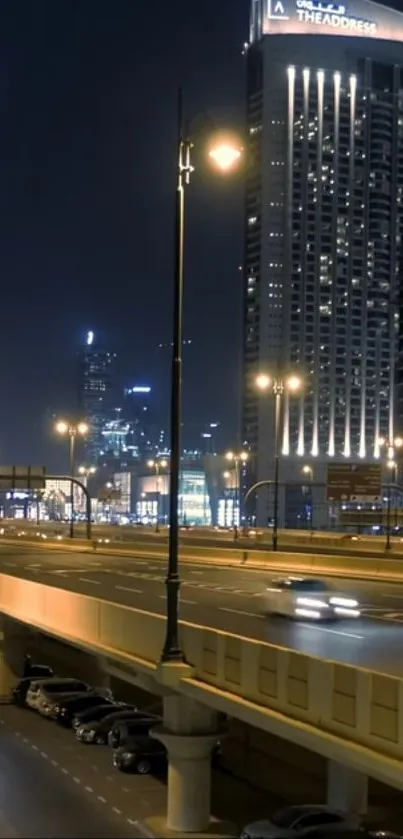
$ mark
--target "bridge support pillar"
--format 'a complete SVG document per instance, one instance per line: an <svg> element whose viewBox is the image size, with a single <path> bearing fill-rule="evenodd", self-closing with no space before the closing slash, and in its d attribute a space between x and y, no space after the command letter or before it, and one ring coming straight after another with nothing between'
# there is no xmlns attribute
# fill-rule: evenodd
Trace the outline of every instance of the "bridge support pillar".
<svg viewBox="0 0 403 839"><path fill-rule="evenodd" d="M219 737L216 713L197 702L183 697L175 696L164 697L164 725L151 730L152 736L161 741L167 749L169 762L168 773L167 826L169 830L180 832L203 832L208 828L210 820L211 778L211 760L212 750L217 743Z"/></svg>
<svg viewBox="0 0 403 839"><path fill-rule="evenodd" d="M345 812L350 812L358 815L362 815L366 814L368 806L368 777L364 774L343 764L330 760L328 761L327 790L327 801L328 805Z"/></svg>
<svg viewBox="0 0 403 839"><path fill-rule="evenodd" d="M0 703L8 701L10 698L11 691L23 674L23 647L24 637L21 632L18 624L13 623L8 619L0 618Z"/></svg>

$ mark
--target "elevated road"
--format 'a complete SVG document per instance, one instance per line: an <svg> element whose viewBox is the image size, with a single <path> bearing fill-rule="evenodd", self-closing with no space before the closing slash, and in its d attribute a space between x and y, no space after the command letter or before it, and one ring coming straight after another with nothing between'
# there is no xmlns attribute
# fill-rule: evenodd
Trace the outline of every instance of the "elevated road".
<svg viewBox="0 0 403 839"><path fill-rule="evenodd" d="M263 606L262 593L272 576L269 572L234 568L219 568L188 562L182 565L181 615L184 620L280 645L322 657L368 667L389 674L403 676L403 587L396 584L374 583L340 579L337 583L338 588L355 595L362 605L363 616L360 620L328 625L315 625L265 616ZM97 556L64 551L50 552L19 547L0 547L0 571L9 574L102 598L159 614L165 614L164 562L158 560L110 555Z"/></svg>

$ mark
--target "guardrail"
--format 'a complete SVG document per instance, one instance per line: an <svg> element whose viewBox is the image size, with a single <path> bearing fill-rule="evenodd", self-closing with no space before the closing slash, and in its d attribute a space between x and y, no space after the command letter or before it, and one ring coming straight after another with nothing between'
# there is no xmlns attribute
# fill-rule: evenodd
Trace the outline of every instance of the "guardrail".
<svg viewBox="0 0 403 839"><path fill-rule="evenodd" d="M333 759L347 763L398 788L403 788L403 680L349 665L323 660L288 649L181 621L182 645L192 672L181 678L181 667L175 689L253 725L273 732ZM142 671L160 682L165 680L157 664L164 640L165 618L154 614L0 573L0 611L15 619L88 650L132 665L133 672Z"/></svg>
<svg viewBox="0 0 403 839"><path fill-rule="evenodd" d="M235 548L214 548L195 545L187 546L182 544L180 550L181 561L226 567L254 568L269 571L277 574L294 573L375 581L403 583L403 558L387 558L347 556L325 554L281 552L276 554L255 550L251 547L241 551ZM44 550L60 550L74 553L87 552L130 557L133 556L165 562L167 558L167 549L165 545L148 542L138 542L134 545L111 541L89 542L85 540L74 540L58 538L50 539L0 536L0 544L15 545L17 541L27 547Z"/></svg>
<svg viewBox="0 0 403 839"><path fill-rule="evenodd" d="M384 536L357 535L325 531L279 530L279 545L281 549L300 545L305 546L335 548L352 552L366 552L382 554L386 551ZM180 537L183 542L197 540L201 542L225 542L238 545L241 549L246 545L256 546L260 545L271 550L272 530L260 528L249 530L248 536L240 534L239 539L234 540L232 532L222 530L195 528L181 528ZM92 529L95 540L107 538L115 542L134 542L147 540L164 544L168 537L168 528L161 528L158 533L147 527L99 525L94 524ZM69 530L67 524L55 522L42 522L38 525L32 521L3 520L3 528L32 533L39 531L44 534L68 536ZM391 535L391 543L393 551L403 553L403 537ZM75 523L75 531L84 535L86 530L83 524Z"/></svg>

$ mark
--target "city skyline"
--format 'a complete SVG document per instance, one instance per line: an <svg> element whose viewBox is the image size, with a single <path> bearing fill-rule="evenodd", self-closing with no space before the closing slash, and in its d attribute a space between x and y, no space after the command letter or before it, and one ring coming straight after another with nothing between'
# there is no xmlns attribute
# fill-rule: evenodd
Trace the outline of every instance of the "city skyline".
<svg viewBox="0 0 403 839"><path fill-rule="evenodd" d="M3 46L3 130L1 140L3 223L0 243L4 281L0 336L0 368L7 397L0 421L0 456L5 463L39 459L56 468L62 455L52 436L52 417L75 411L76 379L73 360L82 335L89 329L105 335L125 368L127 382L146 377L165 403L168 399L169 360L163 359L157 345L171 343L173 197L175 156L175 103L178 80L186 79L188 123L200 141L194 157L197 170L190 205L187 297L185 303L186 337L192 336L192 368L184 367L185 418L190 422L218 417L234 440L238 427L240 346L241 277L237 269L242 259L242 179L216 182L203 167L204 141L203 124L232 124L242 128L244 59L240 52L248 27L247 3L234 10L228 0L218 9L208 0L195 27L188 5L180 0L161 10L161 27L149 50L133 49L133 36L144 44L154 23L152 9L123 0L110 16L110 3L89 1L81 8L61 2L39 15L27 3L26 26L21 32L20 17L13 3L4 2L0 11ZM186 45L180 49L180 24L189 27ZM207 67L202 59L208 39L212 58ZM210 22L214 15L216 31L212 36Z"/></svg>

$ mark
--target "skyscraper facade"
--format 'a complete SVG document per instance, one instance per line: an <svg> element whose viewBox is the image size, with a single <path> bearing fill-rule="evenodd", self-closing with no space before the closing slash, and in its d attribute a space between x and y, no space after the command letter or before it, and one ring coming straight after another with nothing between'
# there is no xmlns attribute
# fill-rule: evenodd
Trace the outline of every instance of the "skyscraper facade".
<svg viewBox="0 0 403 839"><path fill-rule="evenodd" d="M284 480L298 481L304 463L310 462L316 482L324 482L328 459L371 460L380 458L380 437L393 438L399 325L399 283L402 261L403 207L403 15L367 0L355 0L347 6L313 0L252 0L250 40L247 51L247 117L249 137L249 162L246 190L243 437L253 454L253 479L270 479L273 456L273 400L260 395L255 386L256 374L300 373L303 383L300 395L284 395L281 434L282 473ZM261 505L257 516L263 524L267 510Z"/></svg>
<svg viewBox="0 0 403 839"><path fill-rule="evenodd" d="M116 358L116 354L110 352L100 346L97 342L94 334L91 330L87 335L85 344L79 352L79 405L82 418L89 424L89 432L86 438L86 459L91 464L98 464L101 453L105 446L104 436L103 432L107 423L112 420L116 394L114 365Z"/></svg>

